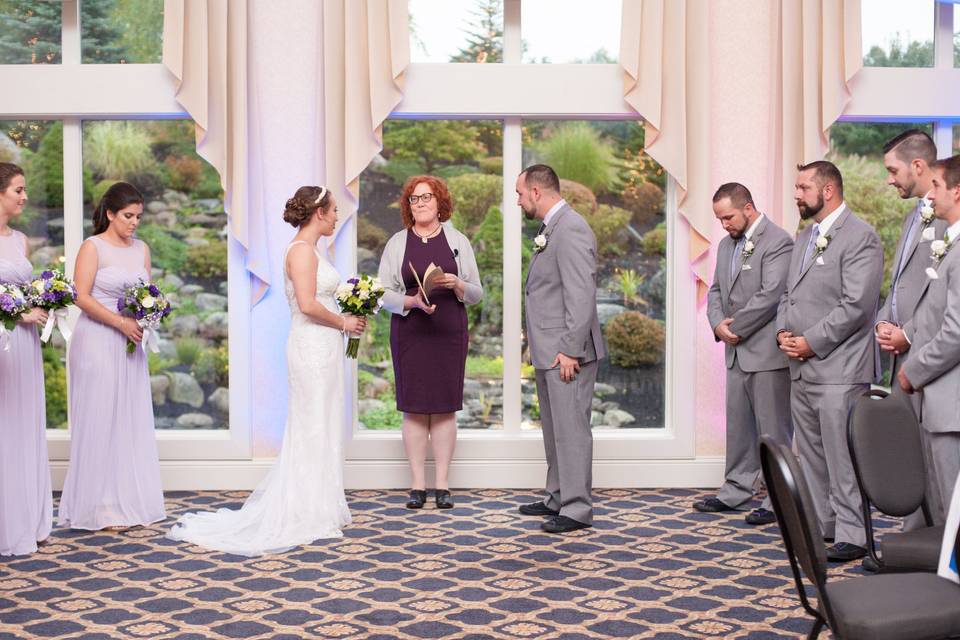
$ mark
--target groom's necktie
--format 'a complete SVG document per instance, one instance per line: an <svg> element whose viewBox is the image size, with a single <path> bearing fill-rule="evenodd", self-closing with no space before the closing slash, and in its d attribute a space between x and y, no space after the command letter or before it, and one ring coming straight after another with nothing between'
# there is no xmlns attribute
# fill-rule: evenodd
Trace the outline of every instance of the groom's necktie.
<svg viewBox="0 0 960 640"><path fill-rule="evenodd" d="M745 241L745 236L741 236L738 240L731 255L730 268L730 278L731 283L735 277L737 272L738 260L742 252Z"/></svg>
<svg viewBox="0 0 960 640"><path fill-rule="evenodd" d="M915 235L918 230L920 218L920 211L924 201L920 198L911 216L911 220L896 268L893 281L890 288L891 306L891 319L893 323L899 325L897 306L897 290L898 282L900 278Z"/></svg>
<svg viewBox="0 0 960 640"><path fill-rule="evenodd" d="M545 230L546 226L546 224L545 223L541 223L541 225L536 235L538 236L543 234Z"/></svg>
<svg viewBox="0 0 960 640"><path fill-rule="evenodd" d="M803 272L809 264L812 258L816 247L816 241L819 236L819 224L814 224L810 238L801 268L801 272Z"/></svg>

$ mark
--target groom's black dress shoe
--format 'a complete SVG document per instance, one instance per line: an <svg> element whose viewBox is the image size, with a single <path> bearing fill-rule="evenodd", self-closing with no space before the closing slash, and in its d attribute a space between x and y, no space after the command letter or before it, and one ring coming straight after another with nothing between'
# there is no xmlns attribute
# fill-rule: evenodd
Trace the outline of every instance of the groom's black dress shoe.
<svg viewBox="0 0 960 640"><path fill-rule="evenodd" d="M845 562L862 558L867 555L866 549L852 543L840 542L826 548L826 554L828 561L837 562Z"/></svg>
<svg viewBox="0 0 960 640"><path fill-rule="evenodd" d="M423 507L427 498L426 490L410 490L409 499L406 504L407 509L419 509Z"/></svg>
<svg viewBox="0 0 960 640"><path fill-rule="evenodd" d="M533 503L521 505L519 508L519 512L524 515L535 516L558 516L560 512L548 508L542 501Z"/></svg>
<svg viewBox="0 0 960 640"><path fill-rule="evenodd" d="M755 509L745 517L745 523L752 525L764 525L776 522L776 516L774 512L770 510L762 508Z"/></svg>
<svg viewBox="0 0 960 640"><path fill-rule="evenodd" d="M541 525L541 529L546 532L551 533L565 533L574 531L585 528L591 527L592 525L580 522L568 517L562 515L558 515L545 521Z"/></svg>
<svg viewBox="0 0 960 640"><path fill-rule="evenodd" d="M715 512L734 511L736 510L715 497L711 497L693 503L693 508L701 512L707 512L711 513Z"/></svg>
<svg viewBox="0 0 960 640"><path fill-rule="evenodd" d="M435 498L436 508L441 509L449 509L454 507L450 492L447 490L435 490Z"/></svg>

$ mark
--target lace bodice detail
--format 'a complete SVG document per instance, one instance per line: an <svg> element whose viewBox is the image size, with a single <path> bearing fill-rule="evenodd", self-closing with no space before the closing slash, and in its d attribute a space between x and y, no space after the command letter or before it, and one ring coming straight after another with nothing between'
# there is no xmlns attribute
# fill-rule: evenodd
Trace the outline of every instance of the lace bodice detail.
<svg viewBox="0 0 960 640"><path fill-rule="evenodd" d="M339 309L334 298L335 291L340 282L340 276L338 272L322 253L314 247L314 251L318 258L318 264L316 278L316 293L315 298L328 309L335 313L339 313ZM302 241L297 241L289 245L284 254L284 278L285 292L291 312L293 323L315 323L302 313L297 302L294 287L287 270L287 262L286 257L290 250L295 244L306 243Z"/></svg>

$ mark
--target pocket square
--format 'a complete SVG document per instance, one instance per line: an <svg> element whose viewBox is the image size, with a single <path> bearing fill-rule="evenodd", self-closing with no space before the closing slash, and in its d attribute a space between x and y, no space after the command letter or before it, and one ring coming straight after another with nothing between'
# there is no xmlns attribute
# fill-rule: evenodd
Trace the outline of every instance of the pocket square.
<svg viewBox="0 0 960 640"><path fill-rule="evenodd" d="M825 264L825 263L822 256L818 256L816 259L816 264L821 266Z"/></svg>
<svg viewBox="0 0 960 640"><path fill-rule="evenodd" d="M925 271L928 278L931 279L938 279L938 275L936 270L932 267L927 267Z"/></svg>
<svg viewBox="0 0 960 640"><path fill-rule="evenodd" d="M753 268L748 264L743 264L742 266L742 270L750 270Z"/></svg>
<svg viewBox="0 0 960 640"><path fill-rule="evenodd" d="M927 242L935 240L935 229L931 226L927 226L923 231L921 236L922 240Z"/></svg>

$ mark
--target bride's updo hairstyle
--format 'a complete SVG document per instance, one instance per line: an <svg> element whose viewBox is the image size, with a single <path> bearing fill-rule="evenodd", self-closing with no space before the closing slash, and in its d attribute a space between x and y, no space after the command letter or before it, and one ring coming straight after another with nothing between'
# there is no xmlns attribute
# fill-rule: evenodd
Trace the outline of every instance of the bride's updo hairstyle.
<svg viewBox="0 0 960 640"><path fill-rule="evenodd" d="M325 187L311 186L303 186L296 191L293 197L287 200L283 216L284 221L298 228L308 222L318 208L326 211L330 204L331 194Z"/></svg>

